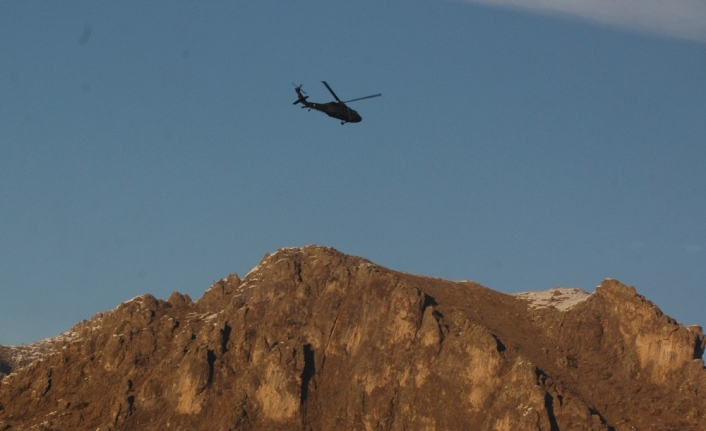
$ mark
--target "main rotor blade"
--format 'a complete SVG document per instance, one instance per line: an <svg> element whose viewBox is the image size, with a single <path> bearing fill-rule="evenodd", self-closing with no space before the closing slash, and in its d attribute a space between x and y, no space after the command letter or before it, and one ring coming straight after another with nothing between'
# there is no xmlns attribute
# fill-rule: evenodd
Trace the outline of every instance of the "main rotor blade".
<svg viewBox="0 0 706 431"><path fill-rule="evenodd" d="M367 96L355 99L349 100L342 103L348 103L354 101L355 101L372 98L382 96L381 92L380 94L379 92L378 94Z"/></svg>
<svg viewBox="0 0 706 431"><path fill-rule="evenodd" d="M342 102L341 101L331 88L327 83L326 81L322 81L322 82L330 92L333 96L338 102Z"/></svg>

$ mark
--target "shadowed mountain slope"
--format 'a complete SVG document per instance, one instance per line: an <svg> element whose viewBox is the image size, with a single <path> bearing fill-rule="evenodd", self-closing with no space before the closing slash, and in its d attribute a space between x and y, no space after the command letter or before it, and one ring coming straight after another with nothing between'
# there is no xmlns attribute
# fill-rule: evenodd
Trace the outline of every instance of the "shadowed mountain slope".
<svg viewBox="0 0 706 431"><path fill-rule="evenodd" d="M702 357L705 341L700 328L679 325L631 288L607 279L592 294L564 289L536 294L505 295L471 282L454 282L396 272L329 248L310 246L299 249L282 249L268 256L242 280L235 274L212 285L198 302L176 292L166 302L144 294L86 322L75 336L56 343L51 353L3 378L0 384L0 430L334 430L617 430L706 430L706 374Z"/></svg>

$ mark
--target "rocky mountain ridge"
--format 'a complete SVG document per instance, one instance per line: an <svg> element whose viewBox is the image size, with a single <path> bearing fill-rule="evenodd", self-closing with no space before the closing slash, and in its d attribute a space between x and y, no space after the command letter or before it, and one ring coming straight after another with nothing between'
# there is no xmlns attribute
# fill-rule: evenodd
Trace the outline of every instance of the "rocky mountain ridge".
<svg viewBox="0 0 706 431"><path fill-rule="evenodd" d="M103 313L98 313L89 321L85 320L77 323L68 331L62 333L56 336L43 339L33 343L18 345L0 345L0 380L7 375L24 367L52 353L54 345L69 342L78 336L82 329L93 324L102 317Z"/></svg>
<svg viewBox="0 0 706 431"><path fill-rule="evenodd" d="M54 337L48 338L31 344L14 346L6 346L0 345L0 379L14 370L18 370L27 365L50 354L55 343L71 339L76 334L70 331Z"/></svg>
<svg viewBox="0 0 706 431"><path fill-rule="evenodd" d="M166 302L144 294L84 324L75 337L57 342L48 355L2 379L0 383L0 430L292 430L358 429L363 430L683 430L706 430L706 372L702 358L706 340L700 328L680 326L632 288L607 279L593 293L564 289L508 296L471 282L455 282L397 272L329 248L310 246L299 249L283 249L268 256L242 280L235 274L212 285L198 302L176 292Z"/></svg>

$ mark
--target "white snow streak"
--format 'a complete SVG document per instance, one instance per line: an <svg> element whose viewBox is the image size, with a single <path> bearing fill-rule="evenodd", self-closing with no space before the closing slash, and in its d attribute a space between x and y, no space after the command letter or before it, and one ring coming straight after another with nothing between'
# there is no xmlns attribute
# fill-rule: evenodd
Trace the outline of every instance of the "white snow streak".
<svg viewBox="0 0 706 431"><path fill-rule="evenodd" d="M519 298L529 301L531 308L543 308L552 307L562 311L566 311L572 308L576 305L586 300L591 294L582 289L576 288L565 288L557 287L557 288L541 291L522 292L513 295Z"/></svg>

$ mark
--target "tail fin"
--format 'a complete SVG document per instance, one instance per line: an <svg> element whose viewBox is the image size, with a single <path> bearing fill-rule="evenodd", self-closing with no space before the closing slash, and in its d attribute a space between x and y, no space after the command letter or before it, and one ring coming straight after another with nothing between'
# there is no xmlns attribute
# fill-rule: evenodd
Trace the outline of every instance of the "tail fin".
<svg viewBox="0 0 706 431"><path fill-rule="evenodd" d="M295 105L299 103L304 103L305 105L306 98L307 100L309 96L302 95L307 93L302 90L302 85L297 86L293 84L295 86L295 90L298 96L298 100L292 103Z"/></svg>

